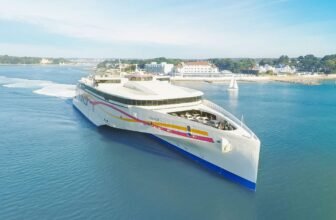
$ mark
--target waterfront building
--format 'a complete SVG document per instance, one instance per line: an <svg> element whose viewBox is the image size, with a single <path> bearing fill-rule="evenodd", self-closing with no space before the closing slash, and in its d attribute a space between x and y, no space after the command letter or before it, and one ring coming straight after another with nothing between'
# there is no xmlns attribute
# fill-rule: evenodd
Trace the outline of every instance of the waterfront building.
<svg viewBox="0 0 336 220"><path fill-rule="evenodd" d="M183 62L177 66L176 71L177 74L175 75L180 75L186 77L207 77L220 74L217 67L214 65L206 61L195 61L193 62Z"/></svg>
<svg viewBox="0 0 336 220"><path fill-rule="evenodd" d="M274 67L270 65L267 64L263 66L257 66L253 69L256 70L260 73L263 73L270 72L270 71L274 73L276 72L275 67Z"/></svg>
<svg viewBox="0 0 336 220"><path fill-rule="evenodd" d="M278 73L288 73L292 74L296 73L296 71L295 67L291 67L288 65L280 65L279 67L275 68L275 72Z"/></svg>
<svg viewBox="0 0 336 220"><path fill-rule="evenodd" d="M256 67L252 69L255 70L259 73L274 72L272 73L278 74L282 74L287 73L292 74L296 73L296 71L295 67L292 67L288 65L280 65L276 67L274 67L270 65L267 64L263 66L256 66Z"/></svg>
<svg viewBox="0 0 336 220"><path fill-rule="evenodd" d="M174 67L174 65L173 64L169 64L165 62L163 62L159 64L156 62L152 62L149 64L145 64L145 71L149 73L160 74L168 74L172 72Z"/></svg>
<svg viewBox="0 0 336 220"><path fill-rule="evenodd" d="M40 64L50 64L53 62L51 60L44 58L42 58L40 62Z"/></svg>

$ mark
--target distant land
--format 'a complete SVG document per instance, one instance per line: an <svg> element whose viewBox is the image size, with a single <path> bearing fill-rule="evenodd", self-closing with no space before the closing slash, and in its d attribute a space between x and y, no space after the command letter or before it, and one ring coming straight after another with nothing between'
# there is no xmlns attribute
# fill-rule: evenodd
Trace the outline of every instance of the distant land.
<svg viewBox="0 0 336 220"><path fill-rule="evenodd" d="M226 70L237 73L259 74L254 68L259 65L262 66L266 65L277 66L285 66L287 65L296 69L302 72L315 72L329 74L336 73L336 54L319 57L309 54L310 55L300 56L295 58L291 58L286 55L283 55L278 58L216 58L202 59L203 61L207 61L215 65L220 71ZM53 58L31 57L26 56L22 57L4 55L0 55L0 64L56 64L60 65L65 64L82 64L97 65L98 68L109 68L113 64L117 64L119 60L114 58L110 59L86 58ZM123 64L137 65L139 69L144 69L145 64L153 62L161 63L162 62L170 63L176 65L182 62L191 61L200 61L197 59L185 59L173 58L157 57L159 58L145 59L119 59Z"/></svg>
<svg viewBox="0 0 336 220"><path fill-rule="evenodd" d="M203 59L203 61L207 61L213 64L221 71L228 70L234 73L238 73L259 74L254 68L259 65L262 66L266 65L277 66L285 66L287 65L296 69L302 72L316 72L328 74L332 73L336 73L336 54L333 55L327 55L321 58L311 55L300 56L296 58L291 58L286 55L283 55L278 58L215 58ZM170 63L176 65L182 62L191 61L200 61L195 59L185 59L158 57L160 58L146 59L120 59L123 64L130 64L137 65L139 69L144 69L146 63L156 62L159 63L163 62ZM108 68L109 66L113 66L119 62L119 59L111 59L107 59L96 66L99 68Z"/></svg>
<svg viewBox="0 0 336 220"><path fill-rule="evenodd" d="M0 64L63 64L70 63L70 61L66 59L62 58L49 58L31 57L19 57L13 56L4 55L0 56Z"/></svg>
<svg viewBox="0 0 336 220"><path fill-rule="evenodd" d="M89 58L62 58L42 57L32 57L26 56L20 57L18 56L0 55L0 64L5 64L10 65L8 64L17 65L68 65L74 64L89 65L96 65L104 60L105 59Z"/></svg>

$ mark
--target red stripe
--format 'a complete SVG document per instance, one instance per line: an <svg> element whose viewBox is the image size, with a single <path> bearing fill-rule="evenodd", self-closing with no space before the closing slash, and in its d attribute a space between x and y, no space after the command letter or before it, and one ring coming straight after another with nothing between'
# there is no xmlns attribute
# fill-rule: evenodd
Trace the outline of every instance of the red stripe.
<svg viewBox="0 0 336 220"><path fill-rule="evenodd" d="M213 139L212 138L195 135L189 135L183 132L178 131L174 130L167 129L167 128L155 125L153 125L143 120L137 118L115 107L114 105L107 103L99 101L93 101L89 100L89 101L92 105L96 105L99 104L107 106L119 112L140 123L142 123L145 125L151 126L157 128L166 132L181 136L186 137L193 139L194 139L207 142L214 143Z"/></svg>

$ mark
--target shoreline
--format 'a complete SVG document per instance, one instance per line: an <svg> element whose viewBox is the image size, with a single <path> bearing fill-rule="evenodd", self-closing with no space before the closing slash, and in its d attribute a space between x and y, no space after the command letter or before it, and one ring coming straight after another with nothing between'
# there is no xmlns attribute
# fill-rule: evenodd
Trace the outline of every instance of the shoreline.
<svg viewBox="0 0 336 220"><path fill-rule="evenodd" d="M278 82L291 83L297 84L312 85L320 85L321 83L321 81L330 80L336 80L336 74L328 74L330 75L325 75L307 76L293 76L279 77L275 77L271 80Z"/></svg>
<svg viewBox="0 0 336 220"><path fill-rule="evenodd" d="M5 64L1 63L0 66L0 67L3 66L39 66L44 67L53 66L51 67L56 66L95 66L95 64L85 63L75 63L59 64Z"/></svg>
<svg viewBox="0 0 336 220"><path fill-rule="evenodd" d="M259 76L251 75L247 76L243 75L234 76L236 80L241 83L255 83L259 82L261 83L276 82L296 84L311 85L311 86L316 85L320 85L322 81L331 80L336 80L336 73L331 74L311 75L304 75L300 76L296 75L272 76ZM173 82L202 82L214 84L222 84L220 83L226 84L230 82L233 76L213 77L188 77L174 76L169 78ZM0 64L0 66L29 66L52 67L66 67L64 66L73 67L79 67L77 66L86 67L91 67L95 65L87 63L69 63L67 64Z"/></svg>
<svg viewBox="0 0 336 220"><path fill-rule="evenodd" d="M321 81L330 80L336 80L336 74L331 74L327 75L320 75L298 76L239 76L235 77L237 81L242 82L261 82L265 83L270 82L277 82L297 84L310 85L320 85ZM177 77L172 77L171 80L173 82L195 82L218 83L228 83L233 78L231 77L191 77L187 78Z"/></svg>

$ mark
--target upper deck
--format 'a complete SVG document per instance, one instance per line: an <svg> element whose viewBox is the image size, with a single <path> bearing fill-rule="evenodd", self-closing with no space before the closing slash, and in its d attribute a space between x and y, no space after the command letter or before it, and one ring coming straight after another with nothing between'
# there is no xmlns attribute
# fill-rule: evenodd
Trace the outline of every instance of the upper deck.
<svg viewBox="0 0 336 220"><path fill-rule="evenodd" d="M101 77L103 76L82 78L80 81L80 86L85 89L108 100L117 102L128 105L154 106L163 105L179 104L197 102L202 100L203 93L199 91L173 85L166 81L160 81L149 75L129 75L126 77Z"/></svg>
<svg viewBox="0 0 336 220"><path fill-rule="evenodd" d="M79 87L106 101L118 104L127 107L131 107L135 108L139 106L138 111L146 109L151 109L169 116L182 118L192 122L226 131L237 130L250 137L257 139L253 132L248 129L244 124L235 117L220 107L208 101L203 99L203 93L199 91L187 88L172 85L167 82L162 82L149 77L130 76L126 78L116 77L83 78L80 81Z"/></svg>

